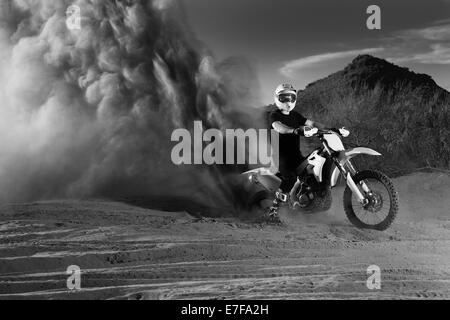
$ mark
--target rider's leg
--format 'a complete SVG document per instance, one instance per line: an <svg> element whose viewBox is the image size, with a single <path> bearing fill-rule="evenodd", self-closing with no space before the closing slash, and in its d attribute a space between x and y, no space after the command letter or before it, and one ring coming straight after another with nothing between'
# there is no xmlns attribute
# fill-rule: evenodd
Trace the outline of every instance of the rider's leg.
<svg viewBox="0 0 450 320"><path fill-rule="evenodd" d="M279 170L282 177L282 183L280 187L283 193L287 195L289 195L290 192L294 186L297 180L297 169L299 165L299 161L294 159L287 159L285 160L280 160L280 163Z"/></svg>
<svg viewBox="0 0 450 320"><path fill-rule="evenodd" d="M277 194L274 201L269 214L271 216L278 216L278 211L281 203L286 202L289 198L289 194L292 189L297 181L298 176L297 171L299 167L306 159L302 154L291 158L280 158L279 167L279 172L281 175L282 183L280 187L281 192Z"/></svg>
<svg viewBox="0 0 450 320"><path fill-rule="evenodd" d="M283 193L287 195L288 195L294 186L297 180L297 176L296 172L291 169L292 170L288 171L283 174L282 173L283 179L283 181L280 187Z"/></svg>
<svg viewBox="0 0 450 320"><path fill-rule="evenodd" d="M296 182L297 178L296 170L297 166L296 163L290 163L293 161L284 161L280 158L280 163L279 170L282 178L281 191L277 193L275 199L269 212L269 216L273 218L278 218L278 211L281 204L289 199L289 193L294 186Z"/></svg>

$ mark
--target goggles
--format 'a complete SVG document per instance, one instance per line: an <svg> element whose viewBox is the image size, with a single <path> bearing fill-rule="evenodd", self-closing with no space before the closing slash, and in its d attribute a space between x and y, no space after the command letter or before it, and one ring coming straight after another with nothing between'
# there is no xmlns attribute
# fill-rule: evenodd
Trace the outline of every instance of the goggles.
<svg viewBox="0 0 450 320"><path fill-rule="evenodd" d="M282 103L289 103L289 102L293 103L297 101L297 96L294 94L281 94L278 96L278 100Z"/></svg>

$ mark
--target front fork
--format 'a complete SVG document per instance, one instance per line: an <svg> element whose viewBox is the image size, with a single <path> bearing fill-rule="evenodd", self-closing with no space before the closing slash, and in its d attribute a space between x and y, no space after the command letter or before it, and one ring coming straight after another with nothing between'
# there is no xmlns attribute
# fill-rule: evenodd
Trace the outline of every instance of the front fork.
<svg viewBox="0 0 450 320"><path fill-rule="evenodd" d="M352 177L356 175L358 171L356 169L350 160L348 160L345 165L346 166L341 165L338 161L337 165L340 170L342 174L345 178L348 186L357 197L360 203L364 205L368 204L368 200L361 191L357 184L355 182ZM360 185L362 189L365 193L371 193L370 189L364 181L360 181Z"/></svg>

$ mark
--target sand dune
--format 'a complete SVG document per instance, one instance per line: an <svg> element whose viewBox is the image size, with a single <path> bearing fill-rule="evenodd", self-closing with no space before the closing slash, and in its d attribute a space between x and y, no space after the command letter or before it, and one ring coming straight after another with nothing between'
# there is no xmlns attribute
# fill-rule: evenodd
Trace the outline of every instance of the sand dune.
<svg viewBox="0 0 450 320"><path fill-rule="evenodd" d="M5 204L0 207L0 299L235 299L320 299L325 298L348 299L421 299L450 298L450 176L442 174L426 174L422 173L400 178L395 181L401 198L401 210L398 219L392 228L385 232L358 230L347 221L342 210L342 189L334 190L335 201L332 210L312 216L306 216L284 212L285 226L265 226L245 223L234 219L199 219L182 212L171 213L147 209L124 203L101 200L63 200L24 204ZM66 288L66 268L71 265L78 265L82 270L81 291L71 292ZM368 266L376 264L382 269L382 290L370 291L366 285Z"/></svg>

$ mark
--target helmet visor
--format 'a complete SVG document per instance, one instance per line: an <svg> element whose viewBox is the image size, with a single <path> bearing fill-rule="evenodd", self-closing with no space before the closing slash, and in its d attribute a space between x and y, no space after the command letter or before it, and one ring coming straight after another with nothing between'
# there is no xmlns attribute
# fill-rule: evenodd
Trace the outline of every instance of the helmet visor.
<svg viewBox="0 0 450 320"><path fill-rule="evenodd" d="M294 94L281 94L278 96L278 100L282 103L289 103L289 102L293 103L297 101L297 96Z"/></svg>

